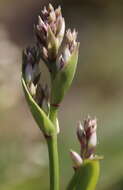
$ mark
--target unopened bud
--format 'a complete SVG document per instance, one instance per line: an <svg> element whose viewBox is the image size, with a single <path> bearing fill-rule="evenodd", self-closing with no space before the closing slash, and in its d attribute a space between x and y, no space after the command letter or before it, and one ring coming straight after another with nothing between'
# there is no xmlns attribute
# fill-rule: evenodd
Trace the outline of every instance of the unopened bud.
<svg viewBox="0 0 123 190"><path fill-rule="evenodd" d="M33 46L31 47L27 47L23 52L23 58L22 69L22 73L26 83L30 83L32 81L33 83L33 81L38 74L39 74L39 70L38 66L40 59L39 52L37 46Z"/></svg>
<svg viewBox="0 0 123 190"><path fill-rule="evenodd" d="M80 155L76 152L71 150L70 153L72 160L74 164L74 168L78 168L82 165L83 161Z"/></svg>
<svg viewBox="0 0 123 190"><path fill-rule="evenodd" d="M83 148L86 146L86 134L82 125L80 121L78 122L77 131L77 136L80 143Z"/></svg>
<svg viewBox="0 0 123 190"><path fill-rule="evenodd" d="M88 145L89 149L91 147L96 147L97 143L97 136L96 131L92 133L88 141Z"/></svg>
<svg viewBox="0 0 123 190"><path fill-rule="evenodd" d="M33 86L35 85L31 82L29 89L32 96L35 96L36 92L36 90L37 86Z"/></svg>
<svg viewBox="0 0 123 190"><path fill-rule="evenodd" d="M78 57L79 44L76 40L77 36L77 32L74 30L73 29L73 33L69 28L66 33L66 37L65 35L66 39L65 42L64 49L61 56L60 57L59 62L60 66L62 61L63 64L61 65L65 65L64 66L69 63L73 61L70 61L71 57L72 59L73 54L76 54L76 59L78 58L77 55Z"/></svg>
<svg viewBox="0 0 123 190"><path fill-rule="evenodd" d="M91 134L95 132L97 128L97 120L95 119L91 119L88 115L88 117L84 122L84 128L86 132L87 139L90 139L91 135Z"/></svg>
<svg viewBox="0 0 123 190"><path fill-rule="evenodd" d="M95 119L91 119L89 115L84 121L83 127L80 121L77 128L77 136L81 146L81 155L83 159L87 158L91 158L89 157L94 154L95 148L97 144L97 136L96 132L97 124L97 120Z"/></svg>
<svg viewBox="0 0 123 190"><path fill-rule="evenodd" d="M57 22L58 27L56 33L57 33L58 45L59 46L60 46L64 36L65 30L65 22L63 17L59 17L59 20Z"/></svg>
<svg viewBox="0 0 123 190"><path fill-rule="evenodd" d="M76 45L71 44L71 41L70 44L66 41L63 53L62 54L60 57L59 62L57 66L57 74L53 82L51 96L51 103L54 104L60 104L65 94L69 88L73 80L75 73L78 60L79 43L76 42ZM72 50L71 48L72 46ZM71 34L72 36L72 33Z"/></svg>
<svg viewBox="0 0 123 190"><path fill-rule="evenodd" d="M65 47L65 49L63 53L63 58L65 63L67 63L67 60L68 62L70 55L71 57L71 55L70 51L68 47L69 46Z"/></svg>
<svg viewBox="0 0 123 190"><path fill-rule="evenodd" d="M49 3L48 11L49 10L50 11L54 11L54 9L51 3Z"/></svg>
<svg viewBox="0 0 123 190"><path fill-rule="evenodd" d="M25 79L27 83L30 83L32 80L33 76L33 72L32 65L31 64L27 64L27 66L25 68Z"/></svg>
<svg viewBox="0 0 123 190"><path fill-rule="evenodd" d="M45 55L47 54L43 55L44 51L41 50L43 58L44 57L44 55L47 59L44 60L47 61L52 61L56 60L58 52L58 50L60 46L64 36L65 28L65 22L63 17L62 16L61 9L59 8L55 10L51 4L50 3L48 8L46 10L46 6L42 12L42 16L39 16L38 19L38 23L35 28L35 34L37 38L38 43L41 49L45 47L48 53L48 57L46 57Z"/></svg>

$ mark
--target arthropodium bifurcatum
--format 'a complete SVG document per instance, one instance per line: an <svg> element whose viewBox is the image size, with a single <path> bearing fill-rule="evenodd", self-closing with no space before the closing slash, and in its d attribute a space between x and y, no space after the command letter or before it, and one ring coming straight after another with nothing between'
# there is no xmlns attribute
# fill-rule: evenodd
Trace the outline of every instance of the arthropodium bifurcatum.
<svg viewBox="0 0 123 190"><path fill-rule="evenodd" d="M59 190L59 164L57 142L57 136L59 132L59 125L58 120L57 113L60 107L61 102L70 86L74 77L78 60L79 44L77 41L77 33L75 29L73 31L69 29L65 31L65 21L62 15L60 6L55 10L50 3L46 9L46 7L41 11L41 15L38 18L38 23L34 25L34 29L35 41L34 45L30 46L23 50L22 63L22 84L26 99L29 106L32 114L39 127L42 131L44 135L47 142L49 155L50 188L50 190ZM95 148L97 143L96 130L97 123L96 122L96 118L92 120L89 116L84 122L84 126L79 122L77 130L77 136L81 146L81 151L80 155L74 151L71 151L71 156L74 163L74 168L75 172L72 179L71 179L67 189L72 190L94 190L98 179L99 169L99 157L94 155ZM51 84L50 89L47 84L42 83L42 72L40 65L42 60L48 69L50 74ZM61 52L60 49L64 37L64 45Z"/></svg>

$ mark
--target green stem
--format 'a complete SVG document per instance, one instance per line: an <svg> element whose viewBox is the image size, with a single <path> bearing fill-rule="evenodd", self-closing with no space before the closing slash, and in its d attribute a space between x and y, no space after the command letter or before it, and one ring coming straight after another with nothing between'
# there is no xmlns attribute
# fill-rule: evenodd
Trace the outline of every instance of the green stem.
<svg viewBox="0 0 123 190"><path fill-rule="evenodd" d="M59 163L58 154L57 139L57 128L55 134L51 135L53 136L47 137L48 150L49 154L49 161L50 177L50 190L59 190ZM54 123L55 127L56 127L57 111L58 110L56 110L52 108L51 108L50 112L50 116L49 116L52 122Z"/></svg>
<svg viewBox="0 0 123 190"><path fill-rule="evenodd" d="M47 138L48 149L49 155L49 160L50 176L50 190L59 190L59 166L58 157L57 142L57 134L55 134L52 136Z"/></svg>
<svg viewBox="0 0 123 190"><path fill-rule="evenodd" d="M85 159L81 167L77 170L76 171L75 173L70 181L70 182L66 190L95 190L96 184L97 184L100 170L99 160L91 160Z"/></svg>
<svg viewBox="0 0 123 190"><path fill-rule="evenodd" d="M56 127L57 111L58 111L57 108L58 107L50 106L50 113L49 117L52 122L54 123L55 127Z"/></svg>
<svg viewBox="0 0 123 190"><path fill-rule="evenodd" d="M66 189L67 190L74 190L75 189L76 181L78 177L78 172L75 172L75 173L69 183Z"/></svg>

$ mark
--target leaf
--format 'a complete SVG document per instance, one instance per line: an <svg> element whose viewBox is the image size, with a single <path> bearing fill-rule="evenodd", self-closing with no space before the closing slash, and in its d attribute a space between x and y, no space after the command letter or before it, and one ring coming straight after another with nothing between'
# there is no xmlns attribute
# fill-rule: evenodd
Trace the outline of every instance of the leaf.
<svg viewBox="0 0 123 190"><path fill-rule="evenodd" d="M54 125L53 124L46 114L38 105L34 100L30 94L28 90L25 82L22 76L22 84L25 95L25 97L30 108L30 110L33 116L39 127L42 131L44 134L49 136L53 134L55 131Z"/></svg>

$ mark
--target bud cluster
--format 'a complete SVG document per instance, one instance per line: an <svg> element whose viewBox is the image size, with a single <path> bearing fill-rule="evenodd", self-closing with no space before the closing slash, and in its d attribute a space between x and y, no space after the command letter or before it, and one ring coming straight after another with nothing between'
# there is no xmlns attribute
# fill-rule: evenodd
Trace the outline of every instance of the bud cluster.
<svg viewBox="0 0 123 190"><path fill-rule="evenodd" d="M47 105L48 103L49 96L48 89L47 85L43 86L40 81L41 75L39 67L39 63L40 59L39 52L36 46L32 46L34 47L27 47L23 52L23 61L22 70L23 76L27 85L27 87L30 93L36 102L41 108L45 102Z"/></svg>
<svg viewBox="0 0 123 190"><path fill-rule="evenodd" d="M84 120L84 122L83 127L81 123L82 122L79 122L77 130L77 136L81 146L81 155L83 159L86 159L92 157L97 143L97 136L96 132L97 126L97 120L95 119L91 119L88 115L88 118Z"/></svg>
<svg viewBox="0 0 123 190"><path fill-rule="evenodd" d="M79 45L80 44L76 41L77 37L77 33L74 28L73 33L69 28L66 32L65 39L65 44L64 51L63 51L61 56L59 58L59 67L61 68L65 66L63 65L66 65L70 58L73 52L78 51Z"/></svg>
<svg viewBox="0 0 123 190"><path fill-rule="evenodd" d="M59 47L60 47L62 41L64 36L65 28L65 22L63 17L62 17L60 5L55 11L51 4L50 3L48 8L47 10L45 6L42 12L42 18L40 15L38 18L38 23L35 27L35 32L37 39L37 41L41 49L41 53L43 58L46 62L49 61L55 60L57 56Z"/></svg>
<svg viewBox="0 0 123 190"><path fill-rule="evenodd" d="M36 42L34 46L26 48L23 52L23 56L22 73L23 76L26 84L30 93L36 102L41 108L43 104L46 101L48 106L48 102L51 97L49 97L48 89L47 85L42 85L41 82L41 70L39 66L40 62L40 60L44 60L43 61L48 68L49 72L50 72L51 80L53 83L53 89L51 86L51 89L55 91L54 89L60 86L64 88L58 93L58 88L55 93L51 91L51 93L55 97L52 97L54 100L57 95L58 94L60 100L60 102L63 98L65 90L69 87L74 75L74 70L70 69L67 72L65 71L64 79L60 74L61 74L61 70L65 69L65 65L67 65L68 64L70 59L75 52L74 60L72 57L73 62L71 62L71 66L73 67L77 63L78 55L78 50L79 44L76 40L77 36L77 34L75 30L73 30L73 32L69 29L68 29L65 34L65 24L64 17L63 19L60 6L56 9L55 10L51 4L50 3L47 9L45 6L44 8L41 12L41 16L38 16L38 22L34 27L34 34L36 38ZM59 49L60 47L64 37L64 33L65 35L65 40L65 42L63 50L59 56ZM52 102L53 105L57 104L61 103L56 101L57 102Z"/></svg>
<svg viewBox="0 0 123 190"><path fill-rule="evenodd" d="M35 34L37 41L38 46L40 49L41 58L42 58L48 67L48 68L50 71L51 72L56 72L63 67L67 63L73 52L78 51L79 45L79 44L77 41L76 43L77 33L74 28L73 33L69 28L66 32L65 38L65 42L64 49L60 56L58 56L58 52L61 44L63 40L65 32L65 21L63 17L62 18L61 8L60 6L56 9L55 10L51 4L49 4L49 8L48 6L47 10L45 6L42 12L42 16L39 16L38 19L38 24L34 27ZM53 64L58 60L58 63ZM50 63L53 62L52 64Z"/></svg>
<svg viewBox="0 0 123 190"><path fill-rule="evenodd" d="M83 124L82 126L81 122L78 123L77 132L77 136L80 143L81 148L81 152L80 155L77 153L73 151L71 151L71 155L73 162L74 160L75 168L77 168L82 164L85 159L94 159L95 157L95 155L94 154L97 143L97 136L96 132L97 126L97 120L95 119L91 119L88 115L87 119L84 120Z"/></svg>

